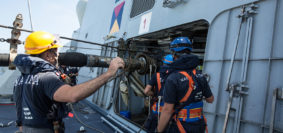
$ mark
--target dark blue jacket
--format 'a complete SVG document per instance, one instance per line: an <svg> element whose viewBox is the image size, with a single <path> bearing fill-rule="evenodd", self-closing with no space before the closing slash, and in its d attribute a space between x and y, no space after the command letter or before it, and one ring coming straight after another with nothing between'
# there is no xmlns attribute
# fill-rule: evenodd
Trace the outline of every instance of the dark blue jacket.
<svg viewBox="0 0 283 133"><path fill-rule="evenodd" d="M176 60L174 60L174 62L168 65L168 68L170 73L178 71L190 71L194 69L198 66L199 62L199 58L195 55L189 54L187 54L182 56Z"/></svg>
<svg viewBox="0 0 283 133"><path fill-rule="evenodd" d="M210 90L210 88L205 78L202 74L197 71L197 75L193 75L192 72L197 66L199 61L198 57L194 55L188 54L189 55L184 55L179 58L169 65L169 71L170 75L168 77L166 81L165 86L164 98L165 102L170 103L178 104L178 101L183 98L187 91L189 86L188 82L189 82L187 78L183 75L178 72L182 71L186 71L189 75L191 75L194 81L195 81L196 88L197 89L192 92L190 97L189 100L191 102L197 102L201 100L202 100L202 95L206 97L210 97L212 94Z"/></svg>
<svg viewBox="0 0 283 133"><path fill-rule="evenodd" d="M47 115L51 110L52 105L56 103L58 110L56 114L56 119L61 119L66 116L66 103L58 103L53 100L53 96L57 89L66 83L61 80L59 71L57 70L55 66L44 60L40 58L26 55L18 55L15 59L14 63L19 71L21 72L21 76L16 80L14 87L14 97L16 102L17 116L17 122L27 126L42 128L53 128L52 124L52 120L47 118Z"/></svg>
<svg viewBox="0 0 283 133"><path fill-rule="evenodd" d="M194 55L188 54L182 56L169 65L169 70L170 74L167 79L165 83L164 98L164 102L172 104L175 104L175 110L181 106L179 102L185 95L187 93L189 86L189 80L183 75L178 72L182 71L186 71L193 79L196 87L192 92L186 103L186 105L188 105L192 103L196 103L202 101L203 97L203 96L207 98L211 96L212 96L212 94L209 86L207 82L205 77L200 73L198 71L196 75L195 76L192 72L197 66L199 61L198 57ZM184 127L187 132L193 131L195 129L193 125L201 125L203 128L205 124L203 120L192 123L186 123L182 122L182 123Z"/></svg>

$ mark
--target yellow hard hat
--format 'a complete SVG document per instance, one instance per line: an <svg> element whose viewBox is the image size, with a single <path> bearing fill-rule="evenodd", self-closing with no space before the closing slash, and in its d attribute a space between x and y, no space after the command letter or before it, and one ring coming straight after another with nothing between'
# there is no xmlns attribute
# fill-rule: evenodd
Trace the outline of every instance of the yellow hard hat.
<svg viewBox="0 0 283 133"><path fill-rule="evenodd" d="M25 41L25 53L28 54L40 54L49 49L55 48L62 47L62 46L58 44L57 45L58 41L55 36L47 32L41 31L35 31L28 36Z"/></svg>

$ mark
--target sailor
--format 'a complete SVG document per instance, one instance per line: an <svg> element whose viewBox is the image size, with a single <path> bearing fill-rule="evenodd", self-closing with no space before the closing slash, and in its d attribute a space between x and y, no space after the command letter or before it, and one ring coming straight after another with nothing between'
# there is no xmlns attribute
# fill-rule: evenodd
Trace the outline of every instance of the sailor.
<svg viewBox="0 0 283 133"><path fill-rule="evenodd" d="M205 117L203 113L203 98L209 103L213 102L214 98L207 81L205 77L200 73L196 71L196 69L199 60L197 56L190 54L192 50L192 44L190 40L186 37L178 37L171 42L170 47L174 58L174 62L167 66L169 66L170 73L165 83L164 94L163 98L164 100L164 105L161 114L159 124L158 122L157 132L165 132L166 125L168 125L166 132L175 133L173 132L190 133L204 133L206 129L206 121Z"/></svg>
<svg viewBox="0 0 283 133"><path fill-rule="evenodd" d="M172 63L173 62L173 58L172 54L167 54L163 59L163 66L161 66L159 72L158 72L152 76L150 81L149 82L149 83L144 90L144 92L147 96L151 96L152 98L151 103L151 112L145 124L145 128L149 131L147 132L154 132L157 126L159 116L162 109L163 104L164 104L162 100L163 92L163 90L168 71L167 70L167 65Z"/></svg>
<svg viewBox="0 0 283 133"><path fill-rule="evenodd" d="M103 85L112 77L116 74L117 70L124 67L124 61L118 57L113 59L110 63L108 71L96 78L81 84L75 86L71 86L63 82L62 80L60 71L56 67L58 56L57 48L60 47L55 36L47 32L41 31L37 31L30 34L25 41L25 53L28 55L18 55L15 59L14 63L21 73L21 75L14 84L14 94L16 99L17 121L18 126L23 126L23 133L60 133L64 132L62 119L67 115L66 103L69 102L73 103L83 99L89 96L99 89Z"/></svg>
<svg viewBox="0 0 283 133"><path fill-rule="evenodd" d="M61 72L65 74L70 78L70 85L73 86L77 84L77 78L76 78L78 75L78 68L76 67L71 67L63 65L60 65Z"/></svg>

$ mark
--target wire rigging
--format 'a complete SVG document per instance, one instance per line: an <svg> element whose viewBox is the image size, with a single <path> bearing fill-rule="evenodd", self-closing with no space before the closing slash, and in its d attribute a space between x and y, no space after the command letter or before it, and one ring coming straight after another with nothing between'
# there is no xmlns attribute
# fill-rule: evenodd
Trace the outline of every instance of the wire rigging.
<svg viewBox="0 0 283 133"><path fill-rule="evenodd" d="M82 121L78 116L74 109L73 105L71 102L70 107L77 121L86 127L87 127L96 131L100 133L104 133L104 132L98 129L88 125L83 122Z"/></svg>
<svg viewBox="0 0 283 133"><path fill-rule="evenodd" d="M93 50L101 51L103 49L95 48L89 48L85 47L71 46L64 46L62 47L67 48L74 49L72 48L76 49L80 49ZM110 50L105 50L108 51L112 51ZM114 51L115 51L115 50L114 49Z"/></svg>
<svg viewBox="0 0 283 133"><path fill-rule="evenodd" d="M137 52L145 52L150 53L150 52L139 50L137 50L125 49L114 46L111 46L107 45L111 43L104 44L101 44L93 42L82 40L72 38L61 36L59 37L62 39L64 39L73 41L85 43L104 47L114 48L121 51ZM30 30L22 29L17 29L20 31L32 33L34 31ZM14 27L2 25L0 25L0 27L10 29L14 29ZM141 46L144 48L154 48L151 46ZM140 46L135 46L138 47L142 47ZM158 48L156 47L156 49L160 49ZM76 46L71 46L74 47Z"/></svg>
<svg viewBox="0 0 283 133"><path fill-rule="evenodd" d="M32 32L33 31L33 27L32 20L31 13L30 0L27 0L28 4L29 15L31 27Z"/></svg>

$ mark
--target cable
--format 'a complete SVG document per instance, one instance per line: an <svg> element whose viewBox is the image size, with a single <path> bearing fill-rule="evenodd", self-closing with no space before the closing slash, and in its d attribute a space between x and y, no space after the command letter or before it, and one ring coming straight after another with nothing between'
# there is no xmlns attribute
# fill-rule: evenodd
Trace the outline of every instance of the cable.
<svg viewBox="0 0 283 133"><path fill-rule="evenodd" d="M152 46L136 46L134 47L141 48L145 48L158 49L166 47L165 48L167 47L168 49L170 45L159 45L158 47Z"/></svg>
<svg viewBox="0 0 283 133"><path fill-rule="evenodd" d="M10 29L14 29L14 27L2 25L0 25L0 27ZM19 29L17 30L22 31L32 33L34 31L23 29Z"/></svg>
<svg viewBox="0 0 283 133"><path fill-rule="evenodd" d="M31 0L27 0L28 4L29 15L31 27L32 32L33 31L33 27L31 14L30 1Z"/></svg>
<svg viewBox="0 0 283 133"><path fill-rule="evenodd" d="M62 46L65 48L70 48L70 49L74 48L81 49L94 50L101 51L103 49L93 48L88 48L84 47L70 46ZM111 50L107 50L105 51L109 51Z"/></svg>
<svg viewBox="0 0 283 133"><path fill-rule="evenodd" d="M104 45L106 44L101 44L88 41L76 39L62 36L59 37L62 39L63 39L75 41L85 43L96 45L101 46L107 47L114 48L118 49L118 47L110 46Z"/></svg>
<svg viewBox="0 0 283 133"><path fill-rule="evenodd" d="M76 39L62 36L59 37L62 39L63 39L79 42L86 43L100 46L113 48L117 49L121 51L137 52L144 52L149 53L151 52L137 50L121 49L117 47L113 46L110 46L103 44L96 43L88 41ZM0 27L10 29L14 29L14 27L2 25L0 25ZM30 30L23 29L19 29L17 30L31 33L34 31ZM147 46L150 47L152 46ZM155 48L158 49L160 48ZM137 47L139 47L138 45ZM146 45L145 47L147 47Z"/></svg>
<svg viewBox="0 0 283 133"><path fill-rule="evenodd" d="M104 132L98 129L88 125L81 121L78 117L73 107L73 105L71 102L70 107L77 121L86 127L87 127L96 131L100 133L104 133Z"/></svg>
<svg viewBox="0 0 283 133"><path fill-rule="evenodd" d="M119 47L107 46L103 44L96 43L88 41L81 40L77 39L70 38L68 37L60 36L61 39L71 40L74 41L86 43L91 44L102 46L110 47L114 48L118 48ZM10 29L14 29L14 27L2 25L0 25L0 27ZM31 33L34 31L23 29L19 29L17 30Z"/></svg>
<svg viewBox="0 0 283 133"><path fill-rule="evenodd" d="M0 127L2 128L11 126L11 125L16 122L13 121L11 121L6 124L0 123Z"/></svg>
<svg viewBox="0 0 283 133"><path fill-rule="evenodd" d="M81 49L94 50L100 51L104 49L94 48L81 47L75 46L62 46L65 48L72 48L70 49L74 48ZM118 50L103 50L106 51L111 51L118 52L119 50L124 51L126 51L126 49L119 49L118 47ZM4 41L6 40L3 38L1 38L2 40L0 40L1 41L3 40ZM147 47L145 46L145 48L149 48ZM145 52L147 51L143 51L141 52ZM134 50L129 50L132 51Z"/></svg>
<svg viewBox="0 0 283 133"><path fill-rule="evenodd" d="M96 50L111 51L118 52L119 50L122 51L137 52L139 52L152 53L147 51L133 50L121 49L117 48L117 50L110 50L112 49L106 50L95 48L88 48L84 47L70 46L64 46L62 47L69 48L76 48L81 49Z"/></svg>

